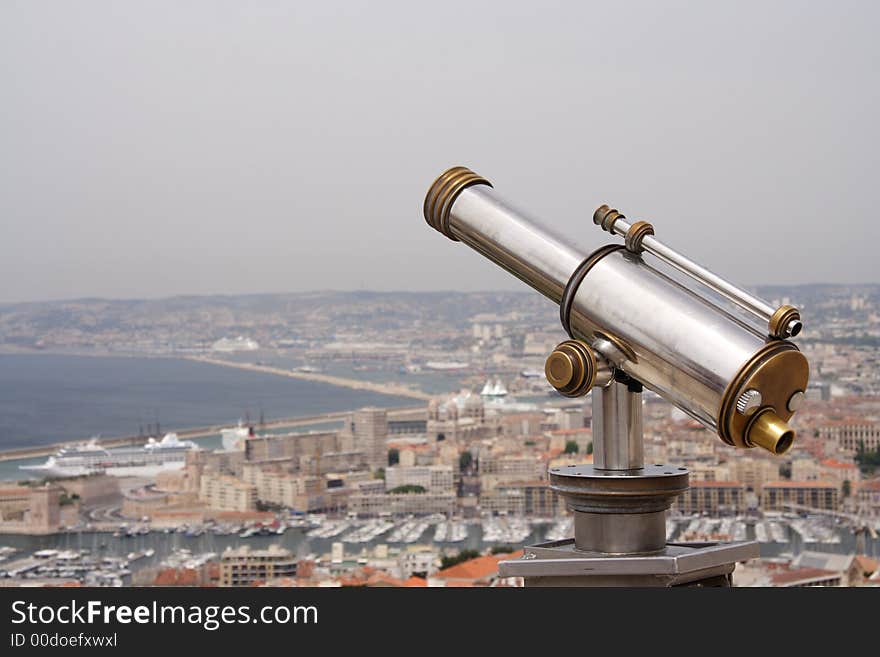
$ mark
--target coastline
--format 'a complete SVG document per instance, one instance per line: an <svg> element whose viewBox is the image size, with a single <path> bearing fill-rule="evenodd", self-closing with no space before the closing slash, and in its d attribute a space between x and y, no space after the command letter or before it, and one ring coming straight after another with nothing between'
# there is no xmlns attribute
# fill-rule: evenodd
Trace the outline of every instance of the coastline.
<svg viewBox="0 0 880 657"><path fill-rule="evenodd" d="M397 396L395 400L388 399L396 406L385 406L391 415L404 411L411 412L432 397L428 394L394 383L385 384L317 373L289 371L281 368L222 360L217 358L190 355L152 354L137 354L128 352L43 350L25 349L0 349L0 356L63 356L93 358L138 358L181 362L185 361L300 380L389 396ZM21 445L13 447L0 447L0 462L5 462L45 457L55 453L61 447L83 442L83 438L67 438L37 445ZM274 430L341 420L357 407L353 406L344 410L302 414L294 414L264 422L259 427ZM162 427L177 434L183 439L207 437L219 434L221 429L231 426L229 422L215 423L207 416L207 423ZM107 448L142 445L147 441L147 436L131 434L116 434L98 439L100 445ZM412 399L414 404L405 406L401 405L402 397Z"/></svg>
<svg viewBox="0 0 880 657"><path fill-rule="evenodd" d="M307 381L317 382L335 386L393 396L407 397L420 401L430 401L432 395L406 386L392 383L381 383L313 372L304 372L251 363L231 361L205 355L141 353L106 351L52 350L42 350L18 348L11 348L7 345L0 345L0 355L68 356L102 358L114 357L123 358L143 358L173 360L183 360L248 371L268 374Z"/></svg>

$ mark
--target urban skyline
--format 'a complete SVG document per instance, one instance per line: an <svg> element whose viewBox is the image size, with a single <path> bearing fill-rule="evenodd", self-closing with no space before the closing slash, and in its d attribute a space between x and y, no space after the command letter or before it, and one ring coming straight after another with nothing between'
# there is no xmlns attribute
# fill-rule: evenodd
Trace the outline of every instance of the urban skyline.
<svg viewBox="0 0 880 657"><path fill-rule="evenodd" d="M569 400L550 394L541 370L547 354L564 336L551 303L526 291L473 293L324 292L122 301L91 300L0 306L0 352L31 354L47 352L194 359L237 371L257 371L354 388L369 386L411 395L408 408L372 408L276 422L251 416L252 431L228 426L180 436L203 446L156 474L114 475L106 464L88 474L0 486L0 534L11 551L0 563L9 580L24 583L328 586L493 586L519 583L498 576L498 564L536 541L565 539L573 530L562 500L548 485L547 470L592 461L592 398ZM872 460L880 449L880 286L763 287L757 291L775 303L796 303L804 312L806 329L796 340L813 370L804 408L795 416L796 444L784 457L733 448L654 394L644 393L645 459L688 468L692 486L674 502L666 531L670 541L756 540L762 556L736 568L735 582L743 586L875 585L880 545L871 535L880 516L880 486ZM103 544L111 560L100 566L89 556ZM143 434L119 442L136 447L147 439ZM30 462L42 463L55 448Z"/></svg>

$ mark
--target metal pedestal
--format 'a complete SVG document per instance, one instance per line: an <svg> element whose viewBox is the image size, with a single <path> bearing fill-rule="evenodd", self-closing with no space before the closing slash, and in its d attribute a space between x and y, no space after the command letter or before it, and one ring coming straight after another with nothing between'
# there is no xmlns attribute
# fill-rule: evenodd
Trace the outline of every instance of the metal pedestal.
<svg viewBox="0 0 880 657"><path fill-rule="evenodd" d="M644 465L641 411L641 384L615 372L615 378L606 386L593 388L593 427L594 465L551 467L549 474L551 488L564 498L574 517L574 538L527 547L520 559L500 562L499 571L502 576L524 578L526 586L729 586L735 563L759 556L758 544L754 541L730 543L667 543L665 516L674 499L689 488L687 468L660 464Z"/></svg>
<svg viewBox="0 0 880 657"><path fill-rule="evenodd" d="M504 577L523 577L525 586L564 587L623 587L730 586L732 572L737 562L755 558L760 554L758 544L753 541L729 543L668 543L663 550L651 555L610 555L599 552L584 552L576 548L573 538L526 547L522 558L499 562L499 574Z"/></svg>

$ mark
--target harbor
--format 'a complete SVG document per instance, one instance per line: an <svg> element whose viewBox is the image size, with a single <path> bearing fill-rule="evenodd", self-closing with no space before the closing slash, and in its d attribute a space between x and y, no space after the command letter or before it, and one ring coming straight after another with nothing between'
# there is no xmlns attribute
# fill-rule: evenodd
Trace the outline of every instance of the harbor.
<svg viewBox="0 0 880 657"><path fill-rule="evenodd" d="M274 521L267 523L210 523L159 529L145 523L121 524L113 531L97 531L85 525L47 536L0 535L0 585L3 578L69 581L95 586L123 586L131 583L131 575L140 569L215 557L228 549L248 545L255 549L266 549L274 545L288 550L299 559L313 560L330 553L335 542L343 545L347 553L362 554L384 544L399 550L422 546L442 556L464 550L483 551L504 546L517 549L533 543L563 540L572 536L572 520L569 516L550 519L519 516L488 516L470 519L448 518L440 515L400 518L328 518L322 515L280 516ZM741 516L717 518L702 516L673 516L667 520L667 541L683 543L758 540L762 558L796 555L805 550L842 554L858 552L877 558L880 554L880 540L869 535L855 533L850 526L825 516L797 516L791 514L761 518Z"/></svg>

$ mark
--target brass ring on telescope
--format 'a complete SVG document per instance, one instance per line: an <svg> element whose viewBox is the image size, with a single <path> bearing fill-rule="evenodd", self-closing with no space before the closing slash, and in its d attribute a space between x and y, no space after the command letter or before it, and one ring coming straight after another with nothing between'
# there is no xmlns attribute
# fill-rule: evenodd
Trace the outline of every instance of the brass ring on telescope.
<svg viewBox="0 0 880 657"><path fill-rule="evenodd" d="M654 235L654 229L651 223L643 221L637 221L631 225L625 235L625 246L628 251L635 254L639 254L643 252L642 240L649 235Z"/></svg>
<svg viewBox="0 0 880 657"><path fill-rule="evenodd" d="M443 202L438 203L440 196L449 185L451 181L455 180L457 176L465 175L470 171L465 167L461 166L457 166L446 170L435 181L430 188L425 198L424 213L427 222L438 231L443 232L442 228L441 213ZM450 235L450 239L454 239Z"/></svg>
<svg viewBox="0 0 880 657"><path fill-rule="evenodd" d="M443 186L449 178L458 173L467 171L466 167L456 166L448 169L442 173L435 180L430 187L426 195L423 207L423 213L427 223L439 231L439 226L435 223L435 214L434 209L437 193Z"/></svg>
<svg viewBox="0 0 880 657"><path fill-rule="evenodd" d="M436 179L427 192L424 203L423 212L427 223L453 241L459 241L451 232L448 224L451 207L458 196L464 189L473 185L482 184L492 187L491 183L477 174L463 166L456 166L447 170Z"/></svg>
<svg viewBox="0 0 880 657"><path fill-rule="evenodd" d="M563 292L560 302L560 320L563 327L566 332L570 337L574 338L570 326L570 321L571 307L578 289L583 280L592 267L600 260L611 253L625 248L623 245L615 244L609 244L599 248L589 255L575 270L572 274Z"/></svg>
<svg viewBox="0 0 880 657"><path fill-rule="evenodd" d="M774 312L769 321L768 328L771 336L781 339L785 339L790 337L787 332L788 325L793 321L800 321L801 317L798 309L790 305L782 305Z"/></svg>
<svg viewBox="0 0 880 657"><path fill-rule="evenodd" d="M625 215L621 214L618 210L611 208L606 204L602 204L594 213L593 218L594 223L606 231L613 234L613 227L615 222L619 219L625 219Z"/></svg>

